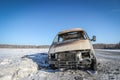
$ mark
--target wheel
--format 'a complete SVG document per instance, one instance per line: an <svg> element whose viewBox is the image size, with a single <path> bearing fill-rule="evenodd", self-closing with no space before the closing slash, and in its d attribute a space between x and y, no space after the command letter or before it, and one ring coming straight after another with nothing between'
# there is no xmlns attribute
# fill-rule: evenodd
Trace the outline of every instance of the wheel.
<svg viewBox="0 0 120 80"><path fill-rule="evenodd" d="M97 63L96 59L92 59L91 68L92 70L97 71Z"/></svg>
<svg viewBox="0 0 120 80"><path fill-rule="evenodd" d="M50 68L54 69L58 69L55 67L55 64L50 64Z"/></svg>

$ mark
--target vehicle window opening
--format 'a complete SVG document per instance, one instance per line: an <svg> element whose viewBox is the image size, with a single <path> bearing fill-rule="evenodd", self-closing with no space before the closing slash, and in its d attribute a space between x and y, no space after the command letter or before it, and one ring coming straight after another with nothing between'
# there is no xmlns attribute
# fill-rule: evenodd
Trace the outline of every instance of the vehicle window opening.
<svg viewBox="0 0 120 80"><path fill-rule="evenodd" d="M61 42L71 40L81 39L82 40L87 39L87 35L82 31L78 32L71 32L63 34L58 35L58 42Z"/></svg>

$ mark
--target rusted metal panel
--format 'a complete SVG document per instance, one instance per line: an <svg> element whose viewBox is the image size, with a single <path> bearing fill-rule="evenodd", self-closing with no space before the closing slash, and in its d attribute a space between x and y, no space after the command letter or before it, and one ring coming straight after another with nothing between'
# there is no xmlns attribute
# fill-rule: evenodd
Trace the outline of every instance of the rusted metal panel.
<svg viewBox="0 0 120 80"><path fill-rule="evenodd" d="M51 47L50 52L50 53L54 53L59 52L67 51L80 50L91 49L91 46L89 40L75 40L77 41L68 42L55 44L55 45Z"/></svg>
<svg viewBox="0 0 120 80"><path fill-rule="evenodd" d="M85 31L83 29L79 28L73 28L73 29L60 31L58 34L62 34L70 32L79 31Z"/></svg>

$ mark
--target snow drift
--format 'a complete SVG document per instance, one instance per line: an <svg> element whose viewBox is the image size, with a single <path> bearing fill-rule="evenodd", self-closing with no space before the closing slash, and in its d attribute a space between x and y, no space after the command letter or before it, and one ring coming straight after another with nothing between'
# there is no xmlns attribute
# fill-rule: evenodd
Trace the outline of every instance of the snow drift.
<svg viewBox="0 0 120 80"><path fill-rule="evenodd" d="M0 80L21 80L23 78L31 76L37 72L38 71L38 67L37 64L30 59L26 58L20 58L22 59L18 59L13 61L10 59L6 59L0 62Z"/></svg>
<svg viewBox="0 0 120 80"><path fill-rule="evenodd" d="M38 71L39 66L42 66L43 63L43 66L47 66L44 64L46 60L44 60L42 59L47 59L47 55L41 54L39 53L47 53L48 51L48 49L44 48L46 49L42 48L44 49L13 49L15 48L9 49L6 48L2 49L0 47L0 80L23 80L28 77L30 77L37 73Z"/></svg>

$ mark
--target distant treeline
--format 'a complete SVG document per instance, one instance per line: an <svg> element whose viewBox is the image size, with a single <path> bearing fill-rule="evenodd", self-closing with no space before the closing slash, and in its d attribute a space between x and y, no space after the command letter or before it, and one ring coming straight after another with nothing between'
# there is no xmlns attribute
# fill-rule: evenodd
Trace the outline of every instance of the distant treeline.
<svg viewBox="0 0 120 80"><path fill-rule="evenodd" d="M0 44L0 48L49 48L51 46L47 45L14 45L4 44Z"/></svg>
<svg viewBox="0 0 120 80"><path fill-rule="evenodd" d="M0 48L49 48L51 46L49 45L14 45L4 44L0 44ZM98 43L100 44L93 44L93 47L96 49L120 49L120 42L116 44L106 44L100 43L102 44Z"/></svg>
<svg viewBox="0 0 120 80"><path fill-rule="evenodd" d="M93 47L96 49L120 49L120 42L116 44L93 44Z"/></svg>

